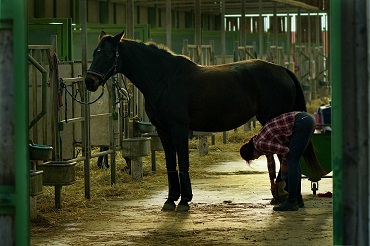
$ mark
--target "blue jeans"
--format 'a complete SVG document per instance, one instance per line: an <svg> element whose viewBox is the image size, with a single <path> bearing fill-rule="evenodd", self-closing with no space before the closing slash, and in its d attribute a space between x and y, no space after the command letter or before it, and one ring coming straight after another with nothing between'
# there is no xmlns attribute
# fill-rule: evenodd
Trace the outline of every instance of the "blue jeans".
<svg viewBox="0 0 370 246"><path fill-rule="evenodd" d="M301 175L300 160L310 140L315 128L315 120L311 115L306 112L302 112L295 115L295 122L293 128L293 132L290 138L289 147L289 151L287 157L288 172L287 177L288 185L287 183L288 188L289 198L294 198L299 195L301 195Z"/></svg>

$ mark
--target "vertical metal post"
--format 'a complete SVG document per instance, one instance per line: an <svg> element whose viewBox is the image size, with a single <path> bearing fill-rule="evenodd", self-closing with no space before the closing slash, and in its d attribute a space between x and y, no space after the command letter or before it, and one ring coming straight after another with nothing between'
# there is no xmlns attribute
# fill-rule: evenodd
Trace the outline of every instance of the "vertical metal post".
<svg viewBox="0 0 370 246"><path fill-rule="evenodd" d="M226 59L225 54L226 56L226 42L225 19L225 0L222 0L221 3L221 48L222 64L224 64L226 63Z"/></svg>
<svg viewBox="0 0 370 246"><path fill-rule="evenodd" d="M278 26L277 9L277 3L275 2L273 2L273 46L274 44L277 48L278 44L277 36L278 34Z"/></svg>
<svg viewBox="0 0 370 246"><path fill-rule="evenodd" d="M172 47L172 17L171 10L172 12L171 5L171 0L166 0L166 44L169 49L173 48Z"/></svg>
<svg viewBox="0 0 370 246"><path fill-rule="evenodd" d="M298 12L295 25L296 27L296 43L300 46L302 43L302 30L301 23L302 25L301 18L301 8L298 8Z"/></svg>
<svg viewBox="0 0 370 246"><path fill-rule="evenodd" d="M126 24L125 37L130 39L134 39L134 7L133 0L127 0L126 3Z"/></svg>
<svg viewBox="0 0 370 246"><path fill-rule="evenodd" d="M341 1L331 0L330 3L330 55L331 59L330 64L332 86L332 127L333 129L331 142L332 148L333 187L333 245L343 245L343 230L344 226L343 213L343 175L342 148L342 134L343 129L342 122L342 102L341 87L342 89L341 64L342 59L341 50L342 45L341 22L342 18L341 13Z"/></svg>
<svg viewBox="0 0 370 246"><path fill-rule="evenodd" d="M291 44L291 22L290 9L288 4L287 9L287 54L288 68L290 68L291 56L290 50Z"/></svg>
<svg viewBox="0 0 370 246"><path fill-rule="evenodd" d="M311 15L309 11L308 13L308 21L307 36L308 52L311 57Z"/></svg>
<svg viewBox="0 0 370 246"><path fill-rule="evenodd" d="M221 3L221 52L222 64L224 64L226 63L225 54L226 53L225 48L226 44L225 29L225 0L223 0L219 3ZM227 133L225 130L223 133L223 144L226 144L227 138Z"/></svg>
<svg viewBox="0 0 370 246"><path fill-rule="evenodd" d="M195 0L195 42L196 48L194 57L194 61L197 63L201 62L200 61L199 53L200 51L200 47L202 43L202 39L201 20L201 0Z"/></svg>
<svg viewBox="0 0 370 246"><path fill-rule="evenodd" d="M320 46L320 38L321 30L321 26L320 22L321 18L319 14L318 12L315 18L315 42L317 47Z"/></svg>
<svg viewBox="0 0 370 246"><path fill-rule="evenodd" d="M245 17L246 12L245 8L246 8L245 4L245 0L241 0L241 14L240 31L240 46L246 47L246 15Z"/></svg>
<svg viewBox="0 0 370 246"><path fill-rule="evenodd" d="M183 41L183 55L188 56L189 56L188 51L188 41L189 40L185 39Z"/></svg>
<svg viewBox="0 0 370 246"><path fill-rule="evenodd" d="M3 28L3 22L0 31L0 50L1 54L0 59L0 126L0 137L3 141L0 141L0 194L1 198L0 217L0 239L5 238L5 245L15 245L15 238L10 237L6 234L13 234L15 231L15 215L14 206L17 206L12 201L15 191L15 152L14 129L14 96L13 88L14 84L13 65L13 61L14 57L13 52L13 31L10 21L9 28Z"/></svg>
<svg viewBox="0 0 370 246"><path fill-rule="evenodd" d="M234 56L233 61L235 62L239 61L239 43L240 42L236 41L234 43ZM243 56L240 60L244 60L245 59L244 54L244 52L243 53L242 57ZM244 49L242 50L244 51ZM245 49L245 46L244 47Z"/></svg>
<svg viewBox="0 0 370 246"><path fill-rule="evenodd" d="M258 23L259 29L258 27L259 33L259 56L261 57L263 53L264 47L263 48L264 44L263 36L264 30L264 24L262 14L262 0L259 0L259 25Z"/></svg>
<svg viewBox="0 0 370 246"><path fill-rule="evenodd" d="M29 164L28 141L28 86L27 47L27 2L24 0L16 0L12 1L0 1L0 8L0 116L0 136L2 140L0 144L0 239L1 245L29 245L30 241L29 208L30 208L29 187Z"/></svg>
<svg viewBox="0 0 370 246"><path fill-rule="evenodd" d="M116 109L116 97L115 86L111 86L111 105L110 110L111 116L109 121L110 125L110 129L109 129L111 133L110 139L110 149L114 152L110 155L111 159L111 184L115 184L116 182L116 136L118 117Z"/></svg>
<svg viewBox="0 0 370 246"><path fill-rule="evenodd" d="M59 81L56 80L59 78L56 78L55 74L53 74L50 87L52 92L51 94L51 98L52 106L53 109L51 113L51 119L52 141L52 146L55 146L53 150L53 160L58 161L62 160L61 159L60 138L60 133L58 123L59 123L58 112L58 85ZM57 35L51 35L50 41L52 45L54 50L52 51L57 51ZM50 54L53 56L54 58L54 54ZM53 64L57 66L59 64ZM55 72L55 68L52 70Z"/></svg>
<svg viewBox="0 0 370 246"><path fill-rule="evenodd" d="M369 179L369 169L370 150L369 146L370 128L369 118L370 110L370 74L369 51L370 38L368 34L370 21L369 1L356 0L356 1L343 0L341 14L341 38L342 42L339 48L336 52L342 54L343 59L340 59L340 72L342 77L341 96L345 101L342 106L342 131L338 131L342 134L342 183L344 189L337 192L342 194L343 210L343 222L342 226L343 232L343 245L369 245L370 241L369 228L369 223L370 197L369 188L370 184Z"/></svg>
<svg viewBox="0 0 370 246"><path fill-rule="evenodd" d="M90 199L91 195L90 194L90 160L91 156L90 135L90 105L84 105L83 110L84 120L82 124L83 134L83 155L85 156L84 165L84 174L85 194L85 198ZM80 0L80 10L81 32L82 59L82 74L84 78L86 76L87 66L87 52L86 47L87 39L86 41L87 33L87 4L86 0ZM89 101L90 94L88 90L84 87L84 100Z"/></svg>
<svg viewBox="0 0 370 246"><path fill-rule="evenodd" d="M127 0L126 3L126 30L125 37L129 39L134 39L134 4L133 0ZM133 99L130 104L129 113L130 117L126 118L125 124L127 127L128 132L127 132L126 136L131 137L133 136L133 132L132 127L130 124L129 118L132 118L133 116L138 114L138 107L139 95L138 97L139 91L135 85L133 88Z"/></svg>
<svg viewBox="0 0 370 246"><path fill-rule="evenodd" d="M30 241L29 212L29 205L30 201L29 190L29 167L28 124L28 72L27 53L28 49L27 45L28 41L27 36L28 2L24 0L14 0L12 10L14 14L14 47L18 47L14 51L13 67L14 79L13 89L14 93L14 131L15 148L16 186L16 194L17 192L16 202L17 206L16 211L17 216L15 220L16 226L16 231L15 236L17 245L28 245Z"/></svg>
<svg viewBox="0 0 370 246"><path fill-rule="evenodd" d="M312 76L312 72L313 72L311 69L312 65L312 61L311 57L314 55L312 51L311 37L311 15L309 11L308 13L308 27L306 33L308 34L304 36L308 37L307 38L307 51L309 58L308 62L310 67L307 81L308 81L311 86L311 98L312 100L316 99L316 84ZM317 66L315 66L315 69L317 69Z"/></svg>

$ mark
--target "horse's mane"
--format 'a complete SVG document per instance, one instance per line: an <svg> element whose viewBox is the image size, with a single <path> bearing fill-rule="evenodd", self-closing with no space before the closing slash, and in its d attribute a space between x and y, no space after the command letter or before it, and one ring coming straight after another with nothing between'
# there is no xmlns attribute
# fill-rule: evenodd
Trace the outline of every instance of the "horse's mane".
<svg viewBox="0 0 370 246"><path fill-rule="evenodd" d="M184 55L180 55L175 53L166 46L162 44L158 44L152 41L145 42L139 41L141 40L128 39L124 38L126 39L121 39L121 41L125 40L134 42L134 43L148 47L155 50L163 53L164 54L176 57L180 57L185 59L189 61L191 61L190 57ZM99 45L101 41L104 37L111 36L113 35L104 34L106 35L100 35L98 39L98 40Z"/></svg>
<svg viewBox="0 0 370 246"><path fill-rule="evenodd" d="M170 56L180 57L190 61L192 60L188 57L184 55L180 55L175 53L166 46L162 44L158 44L154 42L150 41L146 42L135 41L135 42L140 43L147 46L148 47L155 50L164 53L162 54L172 55Z"/></svg>
<svg viewBox="0 0 370 246"><path fill-rule="evenodd" d="M144 44L151 48L155 49L164 53L171 54L169 55L177 56L177 54L172 51L166 46L162 44L158 44L154 42L150 41L149 42L145 42Z"/></svg>

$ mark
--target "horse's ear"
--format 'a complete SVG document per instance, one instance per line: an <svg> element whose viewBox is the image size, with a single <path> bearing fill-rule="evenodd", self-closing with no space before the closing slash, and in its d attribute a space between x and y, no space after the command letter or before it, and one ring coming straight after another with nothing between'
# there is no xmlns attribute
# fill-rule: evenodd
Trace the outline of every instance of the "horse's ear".
<svg viewBox="0 0 370 246"><path fill-rule="evenodd" d="M101 32L98 38L98 43L100 43L101 39L108 34L105 33L107 32L102 31Z"/></svg>
<svg viewBox="0 0 370 246"><path fill-rule="evenodd" d="M115 44L117 44L123 41L124 35L124 31L122 32L121 33L114 36L113 39Z"/></svg>

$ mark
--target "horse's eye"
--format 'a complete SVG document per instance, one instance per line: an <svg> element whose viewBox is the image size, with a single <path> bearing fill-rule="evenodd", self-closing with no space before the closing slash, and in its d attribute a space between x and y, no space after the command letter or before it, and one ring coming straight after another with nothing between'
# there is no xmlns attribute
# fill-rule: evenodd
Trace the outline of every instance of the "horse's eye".
<svg viewBox="0 0 370 246"><path fill-rule="evenodd" d="M97 48L97 52L100 52L101 51L100 47L98 50Z"/></svg>

